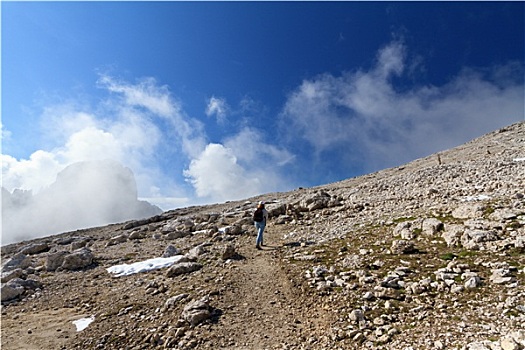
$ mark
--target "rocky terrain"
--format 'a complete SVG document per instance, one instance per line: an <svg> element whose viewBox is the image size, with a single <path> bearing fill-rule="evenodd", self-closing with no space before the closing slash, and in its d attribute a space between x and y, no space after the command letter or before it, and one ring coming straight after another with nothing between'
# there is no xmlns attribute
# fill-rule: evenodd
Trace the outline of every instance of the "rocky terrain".
<svg viewBox="0 0 525 350"><path fill-rule="evenodd" d="M2 276L1 349L424 349L517 350L525 348L525 123L521 122L486 135L461 146L397 167L323 186L284 193L273 193L242 201L173 210L151 218L61 234L2 247ZM265 200L270 214L263 250L256 250L251 215L258 200ZM149 271L130 271L123 268L142 268ZM85 320L83 328L73 321Z"/></svg>

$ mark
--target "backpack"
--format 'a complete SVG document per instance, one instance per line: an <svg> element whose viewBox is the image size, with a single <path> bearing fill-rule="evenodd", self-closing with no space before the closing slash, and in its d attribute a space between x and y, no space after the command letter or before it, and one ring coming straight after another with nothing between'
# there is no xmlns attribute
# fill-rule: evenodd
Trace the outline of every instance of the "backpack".
<svg viewBox="0 0 525 350"><path fill-rule="evenodd" d="M253 216L253 220L257 222L259 222L263 221L264 217L263 209L261 208L257 208L254 213Z"/></svg>

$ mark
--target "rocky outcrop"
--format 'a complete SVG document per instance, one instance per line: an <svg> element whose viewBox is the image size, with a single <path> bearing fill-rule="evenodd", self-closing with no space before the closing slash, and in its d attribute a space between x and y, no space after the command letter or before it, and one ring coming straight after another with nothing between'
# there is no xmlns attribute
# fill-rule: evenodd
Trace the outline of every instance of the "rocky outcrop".
<svg viewBox="0 0 525 350"><path fill-rule="evenodd" d="M93 253L89 249L85 248L81 248L70 253L65 251L59 251L48 255L45 264L47 271L54 271L60 268L64 270L71 270L69 271L77 270L85 268L89 266L93 263L94 257Z"/></svg>

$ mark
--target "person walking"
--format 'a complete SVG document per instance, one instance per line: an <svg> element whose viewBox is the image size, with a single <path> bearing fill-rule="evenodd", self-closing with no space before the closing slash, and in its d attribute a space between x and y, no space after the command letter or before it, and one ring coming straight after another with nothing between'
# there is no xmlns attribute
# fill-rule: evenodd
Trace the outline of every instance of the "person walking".
<svg viewBox="0 0 525 350"><path fill-rule="evenodd" d="M257 230L256 248L260 250L263 243L263 235L268 218L268 212L265 208L265 204L262 200L258 205L254 213L253 218L255 226Z"/></svg>

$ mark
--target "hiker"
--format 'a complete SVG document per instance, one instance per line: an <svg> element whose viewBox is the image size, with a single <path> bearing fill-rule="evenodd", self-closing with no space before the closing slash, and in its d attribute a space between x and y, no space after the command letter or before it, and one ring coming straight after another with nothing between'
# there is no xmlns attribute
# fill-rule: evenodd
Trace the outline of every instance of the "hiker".
<svg viewBox="0 0 525 350"><path fill-rule="evenodd" d="M258 249L262 249L261 247L263 244L263 234L268 218L268 212L265 208L265 204L262 200L258 205L257 208L254 213L253 218L255 226L257 230L256 248Z"/></svg>

